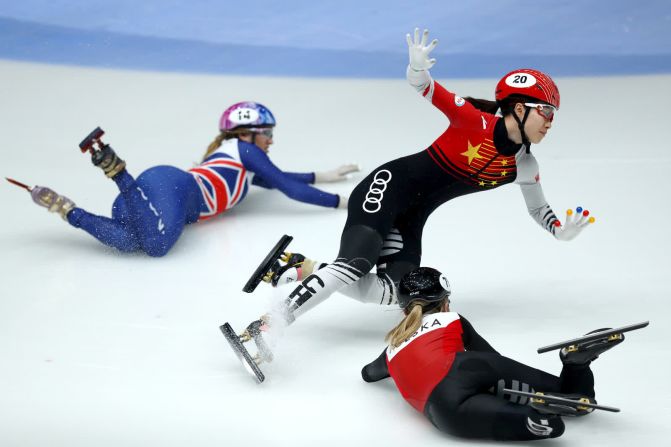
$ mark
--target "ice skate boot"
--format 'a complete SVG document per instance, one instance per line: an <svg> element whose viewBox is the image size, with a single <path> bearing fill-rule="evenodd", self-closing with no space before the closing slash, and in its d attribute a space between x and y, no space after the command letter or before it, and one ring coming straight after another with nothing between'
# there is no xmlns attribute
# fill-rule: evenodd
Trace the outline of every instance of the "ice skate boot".
<svg viewBox="0 0 671 447"><path fill-rule="evenodd" d="M104 132L99 126L86 136L79 145L82 152L90 151L92 163L96 166L102 169L107 177L112 178L121 172L125 168L126 164L122 159L118 157L114 151L109 145L102 142L101 139L104 134Z"/></svg>
<svg viewBox="0 0 671 447"><path fill-rule="evenodd" d="M59 213L63 219L67 221L67 214L75 207L75 203L67 197L58 194L49 188L39 186L35 186L29 190L34 202L40 206L47 208L51 212Z"/></svg>
<svg viewBox="0 0 671 447"><path fill-rule="evenodd" d="M263 338L262 333L268 330L269 315L264 315L258 320L252 321L241 334L237 335L229 323L220 326L220 329L236 355L241 361L248 372L255 376L259 383L264 381L265 377L259 366L264 362L271 362L273 359L273 355L268 345ZM257 352L253 357L243 344L253 340L257 348Z"/></svg>
<svg viewBox="0 0 671 447"><path fill-rule="evenodd" d="M604 337L589 341L579 342L563 347L559 352L560 359L564 364L571 365L581 365L589 363L599 357L599 355L624 341L624 333L607 333L612 328L603 328L588 332L585 336L604 332Z"/></svg>
<svg viewBox="0 0 671 447"><path fill-rule="evenodd" d="M274 287L302 280L314 271L316 262L307 258L303 255L299 253L294 253L284 252L280 260L286 263L283 266L279 260L274 263L270 270L263 276L263 281L269 283Z"/></svg>

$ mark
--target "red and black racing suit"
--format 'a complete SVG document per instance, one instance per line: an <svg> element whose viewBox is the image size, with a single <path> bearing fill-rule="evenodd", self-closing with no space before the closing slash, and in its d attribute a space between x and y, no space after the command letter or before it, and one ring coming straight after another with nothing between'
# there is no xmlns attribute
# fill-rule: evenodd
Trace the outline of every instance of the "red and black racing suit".
<svg viewBox="0 0 671 447"><path fill-rule="evenodd" d="M443 312L425 315L419 330L397 348L388 347L378 358L362 369L364 380L371 382L391 376L403 397L416 409L425 414L436 427L443 431L461 437L503 440L528 440L560 436L565 429L560 416L542 415L526 404L527 397L513 397L503 394L503 388L532 392L537 391L566 393L594 397L594 377L588 365L564 365L559 377L528 366L501 355L475 331L468 321L455 312Z"/></svg>

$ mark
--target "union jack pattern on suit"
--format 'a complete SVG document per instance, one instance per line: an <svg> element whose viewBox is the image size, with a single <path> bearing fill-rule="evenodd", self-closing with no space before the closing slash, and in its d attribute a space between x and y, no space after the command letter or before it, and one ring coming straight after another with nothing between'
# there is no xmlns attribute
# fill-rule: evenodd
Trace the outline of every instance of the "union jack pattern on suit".
<svg viewBox="0 0 671 447"><path fill-rule="evenodd" d="M200 215L199 221L211 218L233 207L244 198L249 189L248 172L240 161L225 153L216 152L197 167L189 170L194 177L202 193L205 206Z"/></svg>

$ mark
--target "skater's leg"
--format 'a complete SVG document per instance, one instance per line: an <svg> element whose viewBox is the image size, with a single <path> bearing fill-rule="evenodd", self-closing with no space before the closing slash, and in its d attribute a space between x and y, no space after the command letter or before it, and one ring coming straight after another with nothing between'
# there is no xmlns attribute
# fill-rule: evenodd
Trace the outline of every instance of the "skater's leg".
<svg viewBox="0 0 671 447"><path fill-rule="evenodd" d="M82 209L75 206L74 202L64 196L60 195L48 188L39 186L35 186L31 191L31 195L35 203L59 214L74 227L83 229L103 243L114 248L124 251L133 251L139 248L137 240L127 226L122 222L117 220L91 214Z"/></svg>
<svg viewBox="0 0 671 447"><path fill-rule="evenodd" d="M383 236L389 232L399 212L406 207L411 199L408 189L401 180L407 177L407 167L402 161L396 160L378 168L370 174L353 190L348 203L348 216L341 238L340 249L336 260L309 275L294 289L286 300L287 314L287 321L291 322L295 318L323 301L333 293L357 281L369 272L377 262L383 243Z"/></svg>
<svg viewBox="0 0 671 447"><path fill-rule="evenodd" d="M392 305L397 303L396 290L401 279L404 275L420 266L421 258L421 236L426 218L420 218L422 212L412 212L413 219L408 219L409 213L403 213L396 221L394 226L385 237L377 264L377 273L368 273L354 283L343 288L339 292L349 297L365 303L373 303L383 305Z"/></svg>
<svg viewBox="0 0 671 447"><path fill-rule="evenodd" d="M113 177L121 192L112 208L112 219L92 214L80 208L76 208L67 215L68 220L73 226L83 229L103 243L123 251L134 251L140 249L151 256L164 256L178 239L187 221L195 219L193 209L197 208L195 186L190 184L193 180L189 174L175 168L162 166L152 168L141 175L137 181L124 169Z"/></svg>
<svg viewBox="0 0 671 447"><path fill-rule="evenodd" d="M382 272L374 273L369 272L365 274L360 278L354 282L339 289L338 292L348 297L364 303L370 303L382 305L392 305L397 303L396 292L395 286L387 274Z"/></svg>
<svg viewBox="0 0 671 447"><path fill-rule="evenodd" d="M486 383L488 388L493 387L498 397L504 398L504 388L529 392L541 391L546 392L561 392L561 381L559 377L521 363L509 358L495 353L479 352L469 352L467 356L458 353L457 358L462 360L454 363L456 368L465 370L479 368L481 372L479 378L482 383ZM526 404L529 398L513 396L509 399L515 403Z"/></svg>
<svg viewBox="0 0 671 447"><path fill-rule="evenodd" d="M409 272L419 267L420 263L420 258L416 251L409 249L385 257L381 256L378 262L376 273L367 273L357 281L339 290L340 293L364 303L373 303L383 305L393 305L398 302L396 293L398 285L402 277Z"/></svg>
<svg viewBox="0 0 671 447"><path fill-rule="evenodd" d="M471 374L471 378L478 386L493 390L499 398L509 397L510 402L524 404L528 403L528 398L523 396L509 396L502 390L506 388L520 391L574 394L594 398L594 380L592 372L588 365L564 365L560 377L526 365L499 354L483 352L458 353L452 370L472 371L477 370L479 374Z"/></svg>
<svg viewBox="0 0 671 447"><path fill-rule="evenodd" d="M561 393L572 394L579 394L584 396L593 398L595 397L594 382L594 376L588 364L578 365L564 364L560 375L561 389Z"/></svg>
<svg viewBox="0 0 671 447"><path fill-rule="evenodd" d="M440 430L456 436L468 438L481 438L499 440L533 440L558 437L562 435L565 427L561 417L554 415L542 415L529 406L516 404L501 399L496 396L472 389L469 385L464 386L459 379L449 375L434 389L424 410L425 415Z"/></svg>
<svg viewBox="0 0 671 447"><path fill-rule="evenodd" d="M313 273L303 280L290 294L286 302L288 310L287 320L291 321L322 302L333 293L355 282L369 272L375 264L382 244L382 238L376 230L367 226L355 225L345 229L342 236L340 250L336 260Z"/></svg>
<svg viewBox="0 0 671 447"><path fill-rule="evenodd" d="M124 252L128 252L135 251L140 249L139 241L127 221L119 218L109 218L92 214L80 208L75 208L68 214L67 219L70 224L87 232L104 244ZM119 196L115 201L114 209L121 207L125 207L123 199Z"/></svg>
<svg viewBox="0 0 671 447"><path fill-rule="evenodd" d="M157 166L146 171L135 180L124 170L115 176L114 180L119 187L127 210L127 222L132 232L137 238L140 248L149 255L158 257L166 254L176 242L181 234L185 225L196 220L200 207L200 196L198 188L192 176L185 172L173 167L165 166Z"/></svg>
<svg viewBox="0 0 671 447"><path fill-rule="evenodd" d="M466 437L482 437L500 440L520 440L541 439L545 437L557 437L563 433L564 427L560 417L553 415L542 415L522 401L506 401L503 396L491 393L502 380L511 387L531 391L535 388L546 390L550 388L559 391L559 378L494 353L474 352L461 352L456 355L452 367L447 375L432 392L424 409L424 413L438 428L454 435Z"/></svg>

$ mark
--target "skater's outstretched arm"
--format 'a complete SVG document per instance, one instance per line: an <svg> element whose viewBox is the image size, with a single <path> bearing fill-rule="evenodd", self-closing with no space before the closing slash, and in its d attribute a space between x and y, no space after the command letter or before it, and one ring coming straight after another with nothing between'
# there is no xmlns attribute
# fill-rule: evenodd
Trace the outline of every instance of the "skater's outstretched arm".
<svg viewBox="0 0 671 447"><path fill-rule="evenodd" d="M343 181L347 179L348 174L359 171L360 167L355 164L346 164L332 170L306 173L288 172L284 172L285 175L298 182L307 184L324 183L329 183ZM259 186L269 189L273 187L261 177L255 176L253 180L253 184Z"/></svg>
<svg viewBox="0 0 671 447"><path fill-rule="evenodd" d="M244 166L250 171L255 173L255 175L260 177L267 187L278 189L292 199L307 203L328 207L338 207L340 203L347 202L341 199L338 195L325 192L298 181L289 176L272 163L266 153L254 145L242 142L239 142L239 148L241 160Z"/></svg>
<svg viewBox="0 0 671 447"><path fill-rule="evenodd" d="M409 34L406 36L409 50L409 64L406 71L406 76L409 83L428 100L448 117L452 126L466 128L480 128L482 114L470 103L446 89L431 77L429 70L435 63L436 59L429 59L429 54L439 42L435 39L427 44L428 38L428 30L424 30L420 41L419 29L415 28L413 39Z"/></svg>
<svg viewBox="0 0 671 447"><path fill-rule="evenodd" d="M463 331L462 338L466 350L471 351L476 351L498 353L483 337L478 334L468 320L459 314Z"/></svg>
<svg viewBox="0 0 671 447"><path fill-rule="evenodd" d="M540 225L559 240L567 241L574 238L588 225L594 222L594 217L589 217L589 212L578 207L574 216L573 210L568 210L563 226L545 198L540 182L538 163L533 155L525 152L517 157L517 176L515 183L519 184L530 216Z"/></svg>
<svg viewBox="0 0 671 447"><path fill-rule="evenodd" d="M375 382L390 377L387 365L386 356L386 347L377 359L364 366L361 372L363 380L367 382Z"/></svg>
<svg viewBox="0 0 671 447"><path fill-rule="evenodd" d="M285 175L295 181L306 184L315 184L315 172L306 173L288 172L284 172ZM255 175L252 181L254 185L269 189L273 189L273 186L269 183L262 177Z"/></svg>

